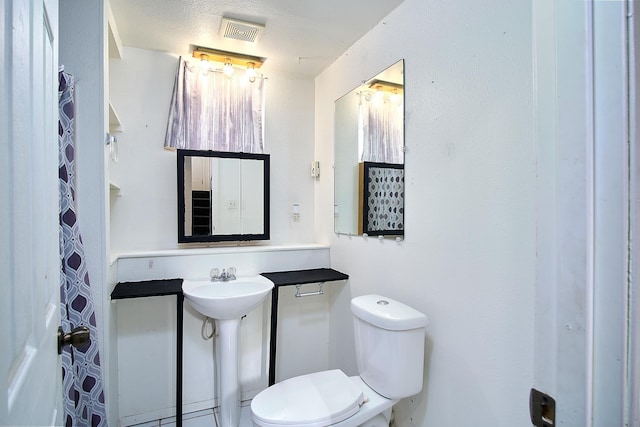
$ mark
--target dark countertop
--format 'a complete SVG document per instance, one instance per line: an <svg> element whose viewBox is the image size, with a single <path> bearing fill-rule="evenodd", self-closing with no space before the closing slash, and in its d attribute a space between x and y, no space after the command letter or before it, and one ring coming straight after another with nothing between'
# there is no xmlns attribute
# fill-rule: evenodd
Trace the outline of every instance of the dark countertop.
<svg viewBox="0 0 640 427"><path fill-rule="evenodd" d="M121 282L117 284L111 294L111 300L156 296L175 295L182 294L182 285L183 279L161 279L159 280L154 280L127 282Z"/></svg>
<svg viewBox="0 0 640 427"><path fill-rule="evenodd" d="M115 286L111 294L111 300L145 297L173 295L177 295L182 293L182 285L183 279L177 278L175 279L164 279L140 281L120 282ZM311 269L273 272L260 273L274 283L276 287L303 284L344 280L349 279L348 275L329 268Z"/></svg>
<svg viewBox="0 0 640 427"><path fill-rule="evenodd" d="M311 283L345 280L349 278L348 275L329 268L320 268L316 269L311 269L273 272L261 273L261 275L272 281L276 287Z"/></svg>

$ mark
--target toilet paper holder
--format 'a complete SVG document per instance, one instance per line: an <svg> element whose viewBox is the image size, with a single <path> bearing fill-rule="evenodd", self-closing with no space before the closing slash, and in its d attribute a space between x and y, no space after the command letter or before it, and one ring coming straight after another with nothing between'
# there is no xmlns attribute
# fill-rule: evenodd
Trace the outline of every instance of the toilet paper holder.
<svg viewBox="0 0 640 427"><path fill-rule="evenodd" d="M318 285L318 289L317 291L305 292L301 293L301 289L302 285L300 284L296 284L296 292L295 297L298 298L310 296L321 295L325 294L323 288L324 282L319 282Z"/></svg>

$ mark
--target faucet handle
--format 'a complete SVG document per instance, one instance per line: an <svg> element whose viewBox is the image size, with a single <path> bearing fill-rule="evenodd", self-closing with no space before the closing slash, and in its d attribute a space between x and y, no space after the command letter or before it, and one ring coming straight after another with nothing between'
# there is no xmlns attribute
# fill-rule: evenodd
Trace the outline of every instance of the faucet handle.
<svg viewBox="0 0 640 427"><path fill-rule="evenodd" d="M217 268L212 268L209 273L211 281L219 281L221 277L220 274L219 269Z"/></svg>
<svg viewBox="0 0 640 427"><path fill-rule="evenodd" d="M234 267L229 267L227 270L228 277L232 280L235 280L236 278L236 268Z"/></svg>

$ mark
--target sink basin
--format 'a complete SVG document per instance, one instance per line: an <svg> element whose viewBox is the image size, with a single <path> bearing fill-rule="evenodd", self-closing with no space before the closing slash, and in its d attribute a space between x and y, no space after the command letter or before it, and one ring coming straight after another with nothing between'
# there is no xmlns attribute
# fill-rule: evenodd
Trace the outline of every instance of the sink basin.
<svg viewBox="0 0 640 427"><path fill-rule="evenodd" d="M262 276L239 277L235 280L224 282L213 282L207 279L199 280L183 280L182 288L184 296L197 311L215 320L216 328L218 335L216 342L216 363L220 378L219 394L220 414L219 418L221 427L238 427L240 417L240 388L238 380L239 376L239 328L242 316L248 313L262 303L274 286L273 282Z"/></svg>
<svg viewBox="0 0 640 427"><path fill-rule="evenodd" d="M238 277L237 279L226 282L213 282L209 280L184 280L182 288L185 298L202 314L214 319L225 320L238 319L258 306L266 297L274 286L273 282L262 276L256 276Z"/></svg>

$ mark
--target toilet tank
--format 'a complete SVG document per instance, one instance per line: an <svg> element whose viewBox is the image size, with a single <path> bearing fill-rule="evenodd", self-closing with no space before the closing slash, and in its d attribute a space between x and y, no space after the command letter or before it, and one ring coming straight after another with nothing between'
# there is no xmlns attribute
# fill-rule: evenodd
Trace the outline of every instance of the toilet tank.
<svg viewBox="0 0 640 427"><path fill-rule="evenodd" d="M352 299L351 308L354 318L355 339L357 362L360 377L370 387L381 395L390 399L399 399L417 394L421 391L423 383L425 328L428 319L424 314L404 304L387 297L376 295L365 295Z"/></svg>

